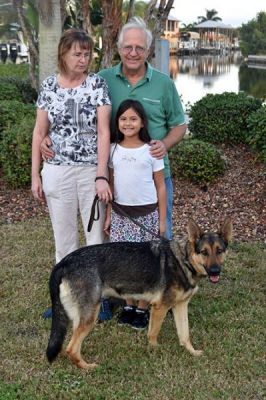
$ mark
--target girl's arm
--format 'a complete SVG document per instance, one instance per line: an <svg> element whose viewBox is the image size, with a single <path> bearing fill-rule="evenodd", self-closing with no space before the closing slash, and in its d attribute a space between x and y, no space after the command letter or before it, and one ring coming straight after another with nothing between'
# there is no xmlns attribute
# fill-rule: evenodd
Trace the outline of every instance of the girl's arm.
<svg viewBox="0 0 266 400"><path fill-rule="evenodd" d="M96 176L101 176L108 177L107 165L110 151L110 127L111 105L105 105L97 107L97 122L98 144L98 159L97 172ZM107 181L100 179L96 181L96 192L101 200L107 203L112 197L112 193Z"/></svg>
<svg viewBox="0 0 266 400"><path fill-rule="evenodd" d="M162 170L154 172L153 175L154 180L157 192L158 201L159 215L159 229L160 235L164 236L166 229L166 213L167 203L166 190L164 176L164 171L162 168Z"/></svg>
<svg viewBox="0 0 266 400"><path fill-rule="evenodd" d="M48 115L47 111L42 110L37 108L37 113L35 125L33 132L32 145L32 173L31 171L32 181L31 188L34 198L43 201L44 197L41 180L39 172L40 171L41 159L40 145L44 137L48 134L49 128L49 124Z"/></svg>

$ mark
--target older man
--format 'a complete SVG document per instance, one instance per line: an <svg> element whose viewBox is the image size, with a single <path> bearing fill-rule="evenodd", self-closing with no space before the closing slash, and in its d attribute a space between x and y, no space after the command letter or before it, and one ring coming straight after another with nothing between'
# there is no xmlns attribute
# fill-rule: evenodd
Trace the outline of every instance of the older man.
<svg viewBox="0 0 266 400"><path fill-rule="evenodd" d="M157 158L164 158L165 172L165 180L167 192L167 210L166 235L168 239L172 239L172 220L173 188L170 173L169 159L167 153L170 148L181 141L186 131L185 117L178 93L173 81L166 75L151 67L147 60L152 39L151 32L147 29L143 20L134 16L128 23L124 25L120 33L118 41L118 49L121 60L119 64L111 68L100 71L99 74L106 79L110 92L112 104L112 125L114 122L114 118L119 105L122 101L128 98L139 100L143 105L147 115L149 124L149 132L152 139L151 154Z"/></svg>

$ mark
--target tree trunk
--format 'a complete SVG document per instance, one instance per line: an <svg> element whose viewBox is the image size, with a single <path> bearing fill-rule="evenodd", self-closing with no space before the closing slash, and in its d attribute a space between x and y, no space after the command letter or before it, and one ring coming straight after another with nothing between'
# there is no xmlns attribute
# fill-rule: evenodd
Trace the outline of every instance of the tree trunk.
<svg viewBox="0 0 266 400"><path fill-rule="evenodd" d="M121 25L122 13L122 6L123 0L102 0L103 18L102 28L103 34L103 50L102 48L103 54L101 64L101 68L107 68L111 66L113 60L118 33Z"/></svg>
<svg viewBox="0 0 266 400"><path fill-rule="evenodd" d="M156 7L157 0L150 0L150 1L147 8L144 19L147 25L148 25L151 20L154 13L155 5Z"/></svg>
<svg viewBox="0 0 266 400"><path fill-rule="evenodd" d="M28 28L26 21L26 18L23 11L23 0L13 0L14 7L16 8L18 16L18 18L25 40L28 44L29 48L30 63L29 64L29 78L32 86L36 89L38 88L36 73L36 67L38 64L38 50L34 42L33 36L31 32Z"/></svg>
<svg viewBox="0 0 266 400"><path fill-rule="evenodd" d="M130 0L129 3L127 16L126 21L127 22L134 16L135 12L135 0Z"/></svg>
<svg viewBox="0 0 266 400"><path fill-rule="evenodd" d="M61 26L63 27L67 16L66 3L67 0L60 0L60 5L61 21Z"/></svg>
<svg viewBox="0 0 266 400"><path fill-rule="evenodd" d="M60 4L60 0L51 0L43 2L44 1L40 0L39 3L40 18L39 23L39 81L40 83L48 76L56 71L57 67L57 50L62 31L61 21Z"/></svg>
<svg viewBox="0 0 266 400"><path fill-rule="evenodd" d="M152 31L153 37L153 39L150 50L149 57L148 56L149 62L153 57L155 49L155 40L160 38L163 32L165 27L165 23L172 7L173 5L174 0L168 0L166 5L166 0L161 0L156 14L155 21L155 25ZM154 13L155 6L154 1L150 1L149 9L151 5L151 9L147 11L146 18L150 17L151 18L152 13ZM149 22L148 20L145 21Z"/></svg>
<svg viewBox="0 0 266 400"><path fill-rule="evenodd" d="M90 20L90 15L89 0L83 0L82 3L82 13L83 17L82 28L84 30L90 35L92 34L92 28Z"/></svg>

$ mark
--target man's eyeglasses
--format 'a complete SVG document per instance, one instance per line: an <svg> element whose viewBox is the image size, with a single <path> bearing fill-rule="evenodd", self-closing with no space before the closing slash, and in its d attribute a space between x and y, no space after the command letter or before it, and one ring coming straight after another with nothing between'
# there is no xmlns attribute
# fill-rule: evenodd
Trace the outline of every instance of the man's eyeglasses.
<svg viewBox="0 0 266 400"><path fill-rule="evenodd" d="M133 48L138 55L143 55L145 52L146 50L147 49L140 46L135 46L127 45L129 46L125 46L121 47L122 52L125 54L130 54L133 50Z"/></svg>

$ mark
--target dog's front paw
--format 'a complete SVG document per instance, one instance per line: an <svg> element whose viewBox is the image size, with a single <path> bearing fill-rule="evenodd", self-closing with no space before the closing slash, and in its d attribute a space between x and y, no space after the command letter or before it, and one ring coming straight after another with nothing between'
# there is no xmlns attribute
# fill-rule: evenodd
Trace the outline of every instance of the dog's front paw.
<svg viewBox="0 0 266 400"><path fill-rule="evenodd" d="M77 367L85 370L91 370L97 367L99 365L95 363L88 363L83 360L79 361L81 362L76 363Z"/></svg>
<svg viewBox="0 0 266 400"><path fill-rule="evenodd" d="M149 337L148 339L149 343L152 347L156 347L158 346L157 337L156 338L154 337Z"/></svg>
<svg viewBox="0 0 266 400"><path fill-rule="evenodd" d="M195 350L193 346L190 341L191 340L187 340L186 342L180 344L183 346L189 351L189 353L193 355L194 356L200 356L204 353L203 352L202 350Z"/></svg>
<svg viewBox="0 0 266 400"><path fill-rule="evenodd" d="M192 349L194 350L189 352L192 354L192 355L197 357L203 355L204 351L203 353L203 350L198 350Z"/></svg>

